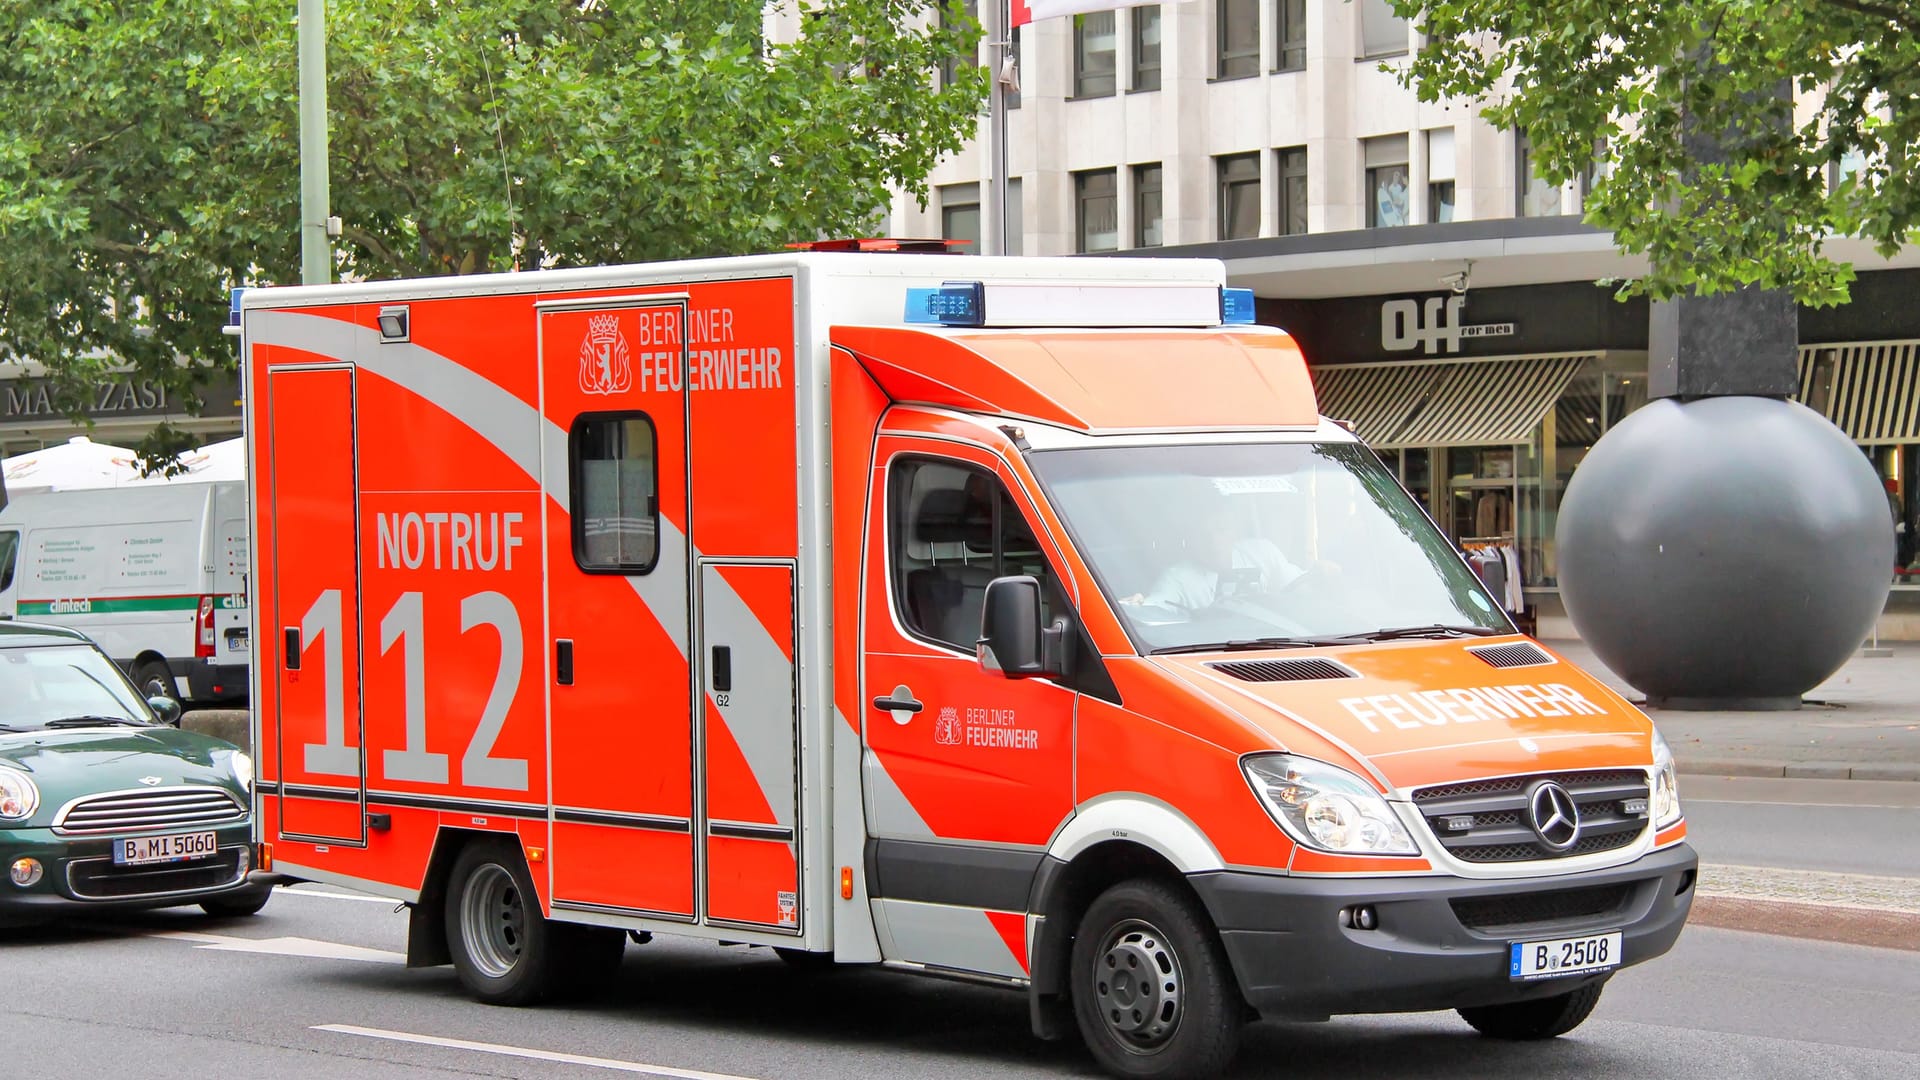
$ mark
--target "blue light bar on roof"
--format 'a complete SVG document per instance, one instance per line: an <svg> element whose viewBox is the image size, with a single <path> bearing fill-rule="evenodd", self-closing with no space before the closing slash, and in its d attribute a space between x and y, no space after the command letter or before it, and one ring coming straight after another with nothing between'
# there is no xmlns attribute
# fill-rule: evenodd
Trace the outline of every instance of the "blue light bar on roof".
<svg viewBox="0 0 1920 1080"><path fill-rule="evenodd" d="M1221 324L1226 325L1251 325L1256 322L1254 290L1247 288L1231 288L1223 287L1220 292Z"/></svg>
<svg viewBox="0 0 1920 1080"><path fill-rule="evenodd" d="M241 319L241 303L243 294L247 291L246 287L235 287L230 290L230 307L228 325L239 326Z"/></svg>
<svg viewBox="0 0 1920 1080"><path fill-rule="evenodd" d="M937 288L911 288L907 291L905 322L953 326L982 326L984 321L984 284L980 282L948 282Z"/></svg>

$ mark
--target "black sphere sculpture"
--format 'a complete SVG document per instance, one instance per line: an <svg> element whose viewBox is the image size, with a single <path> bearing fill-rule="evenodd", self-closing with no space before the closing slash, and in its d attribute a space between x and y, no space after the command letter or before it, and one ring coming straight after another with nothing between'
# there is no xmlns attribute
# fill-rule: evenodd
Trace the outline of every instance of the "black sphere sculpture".
<svg viewBox="0 0 1920 1080"><path fill-rule="evenodd" d="M1658 707L1688 709L1797 709L1803 694L1832 675L1868 635L1889 594L1895 551L1893 525L1880 481L1858 448L1826 419L1797 403L1770 397L1732 396L1654 401L1630 416L1595 445L1568 483L1557 526L1559 585L1568 616L1598 658Z"/></svg>

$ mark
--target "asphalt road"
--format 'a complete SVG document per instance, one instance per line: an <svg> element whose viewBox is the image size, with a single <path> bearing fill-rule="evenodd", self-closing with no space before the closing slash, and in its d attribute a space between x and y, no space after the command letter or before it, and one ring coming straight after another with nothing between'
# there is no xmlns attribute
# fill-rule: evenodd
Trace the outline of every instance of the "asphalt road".
<svg viewBox="0 0 1920 1080"><path fill-rule="evenodd" d="M1920 877L1920 783L1876 781L1682 776L1680 789L1689 827L1689 838L1704 862L1903 877Z"/></svg>
<svg viewBox="0 0 1920 1080"><path fill-rule="evenodd" d="M260 916L216 921L188 909L107 925L0 932L0 1027L9 1049L0 1073L10 1078L298 1076L305 1080L488 1076L546 1078L642 1075L737 1079L1097 1076L1076 1044L1040 1044L1027 1034L1024 1001L1005 991L864 969L813 975L791 970L764 951L667 940L631 947L612 995L595 1004L512 1011L467 1001L449 968L408 971L399 964L406 920L391 907L332 888L302 886L280 892ZM1592 1022L1551 1044L1511 1045L1482 1040L1450 1014L1338 1019L1321 1025L1258 1025L1249 1031L1235 1076L1290 1078L1416 1075L1425 1080L1490 1076L1857 1077L1920 1075L1920 1029L1912 1005L1920 996L1920 955L1693 927L1671 956L1617 975ZM599 1065L553 1059L553 1054L601 1058Z"/></svg>

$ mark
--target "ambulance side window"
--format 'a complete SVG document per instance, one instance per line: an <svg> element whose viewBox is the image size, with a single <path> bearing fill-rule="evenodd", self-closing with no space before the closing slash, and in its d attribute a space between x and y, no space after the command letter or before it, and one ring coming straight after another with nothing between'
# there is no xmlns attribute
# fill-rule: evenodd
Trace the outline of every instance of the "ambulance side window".
<svg viewBox="0 0 1920 1080"><path fill-rule="evenodd" d="M922 458L896 460L889 478L891 568L896 605L906 626L919 636L971 653L979 636L986 587L996 577L1029 574L1041 580L1043 621L1068 611L1054 573L1021 512L997 478L986 471L961 464Z"/></svg>
<svg viewBox="0 0 1920 1080"><path fill-rule="evenodd" d="M652 570L658 559L657 518L657 468L655 430L651 421L644 413L583 414L573 424L569 440L571 478L572 544L576 565L588 573L646 574Z"/></svg>

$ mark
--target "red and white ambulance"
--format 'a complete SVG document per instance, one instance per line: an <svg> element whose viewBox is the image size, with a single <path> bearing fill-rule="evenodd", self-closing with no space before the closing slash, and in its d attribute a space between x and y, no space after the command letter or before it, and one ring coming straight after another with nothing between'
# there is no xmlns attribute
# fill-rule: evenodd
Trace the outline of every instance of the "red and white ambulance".
<svg viewBox="0 0 1920 1080"><path fill-rule="evenodd" d="M259 841L275 872L389 895L412 906L410 963L451 963L480 1000L522 1004L598 980L616 966L629 931L771 946L792 961L874 964L994 982L1026 992L1040 1036L1077 1028L1104 1067L1124 1076L1209 1076L1228 1060L1244 1018L1454 1008L1487 1035L1550 1038L1583 1021L1613 971L1667 951L1688 914L1695 871L1666 747L1635 707L1515 629L1458 555L1360 442L1318 414L1306 364L1285 332L1250 325L1251 303L1211 260L1034 259L799 252L775 257L252 291L238 298L253 503Z"/></svg>

